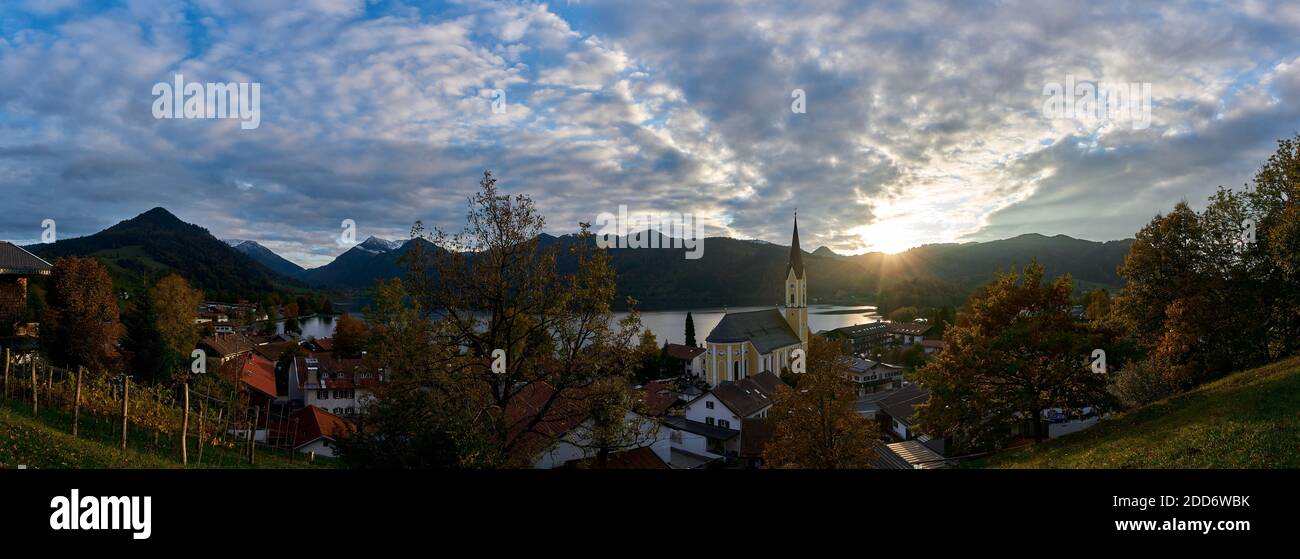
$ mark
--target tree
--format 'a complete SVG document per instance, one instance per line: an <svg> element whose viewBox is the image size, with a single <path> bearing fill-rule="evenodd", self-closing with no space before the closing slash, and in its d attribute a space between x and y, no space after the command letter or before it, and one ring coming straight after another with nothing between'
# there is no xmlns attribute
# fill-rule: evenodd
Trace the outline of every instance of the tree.
<svg viewBox="0 0 1300 559"><path fill-rule="evenodd" d="M663 350L658 343L655 334L650 329L645 329L640 333L639 342L635 349L638 365L636 375L637 382L646 382L660 377L662 372Z"/></svg>
<svg viewBox="0 0 1300 559"><path fill-rule="evenodd" d="M284 332L287 334L292 333L301 334L302 330L299 320L300 306L296 301L285 305L284 310L285 319L284 324Z"/></svg>
<svg viewBox="0 0 1300 559"><path fill-rule="evenodd" d="M693 347L697 346L695 330L695 326L692 314L688 310L685 321L685 345Z"/></svg>
<svg viewBox="0 0 1300 559"><path fill-rule="evenodd" d="M161 351L161 361L164 366L163 375L179 373L188 376L191 353L195 348L199 339L199 333L194 320L198 306L203 302L203 293L191 287L187 281L178 275L171 274L158 281L149 291L148 295Z"/></svg>
<svg viewBox="0 0 1300 559"><path fill-rule="evenodd" d="M616 323L611 312L616 277L607 251L596 248L587 224L581 224L578 242L568 246L576 265L561 273L556 264L559 247L538 243L545 222L529 197L500 195L491 173L485 173L478 192L470 200L465 228L453 235L438 229L429 234L418 221L411 234L428 242L414 244L403 260L408 269L404 283L380 285L385 293L366 314L372 333L368 367L385 375L373 404L365 408L355 448L368 446L378 451L388 466L463 467L525 466L532 463L538 452L574 432L554 433L556 414L590 418L600 429L600 421L625 421L607 405L632 399L600 399L601 409L583 395L596 394L606 381L629 382L637 360L631 339L641 326L635 311ZM343 453L349 463L359 453Z"/></svg>
<svg viewBox="0 0 1300 559"><path fill-rule="evenodd" d="M908 306L896 309L888 314L888 319L892 322L901 322L899 323L913 322L918 316L918 312L917 308Z"/></svg>
<svg viewBox="0 0 1300 559"><path fill-rule="evenodd" d="M41 333L44 344L54 361L74 366L80 365L96 371L108 370L117 365L120 357L117 346L122 330L116 296L107 270L97 259L69 257L57 260L49 278L46 306L43 313Z"/></svg>
<svg viewBox="0 0 1300 559"><path fill-rule="evenodd" d="M345 312L339 316L334 335L334 342L336 351L343 355L352 356L358 355L365 349L369 334L365 323Z"/></svg>
<svg viewBox="0 0 1300 559"><path fill-rule="evenodd" d="M272 336L276 334L278 330L277 324L279 319L276 305L270 304L265 307L267 310L267 319L262 326L262 333L265 335Z"/></svg>
<svg viewBox="0 0 1300 559"><path fill-rule="evenodd" d="M957 448L965 450L1001 447L1021 421L1027 423L1035 440L1046 438L1041 412L1050 408L1076 409L1087 406L1105 406L1108 402L1104 375L1093 373L1088 361L1094 349L1106 349L1107 342L1070 317L1072 284L1069 274L1045 283L1043 267L1035 261L1024 269L1023 276L1013 273L1003 274L974 294L959 313L957 323L945 332L946 349L916 372L916 381L930 392L929 401L917 408L921 429L933 436L952 437Z"/></svg>
<svg viewBox="0 0 1300 559"><path fill-rule="evenodd" d="M1097 288L1087 293L1085 297L1084 302L1084 314L1086 319L1094 322L1108 320L1111 310L1111 301L1108 292L1102 288Z"/></svg>
<svg viewBox="0 0 1300 559"><path fill-rule="evenodd" d="M854 385L848 379L848 363L844 358L841 344L815 335L810 339L806 373L800 376L798 387L778 386L769 416L774 432L763 453L764 461L769 467L827 469L871 468L879 442L874 422L859 415L856 410Z"/></svg>

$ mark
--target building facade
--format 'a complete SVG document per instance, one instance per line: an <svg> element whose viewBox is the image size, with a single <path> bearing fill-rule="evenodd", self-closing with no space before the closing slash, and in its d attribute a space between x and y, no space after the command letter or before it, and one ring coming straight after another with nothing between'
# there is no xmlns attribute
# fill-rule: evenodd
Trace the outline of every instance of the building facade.
<svg viewBox="0 0 1300 559"><path fill-rule="evenodd" d="M803 266L796 218L783 289L784 295L783 305L772 309L726 314L706 338L705 367L704 380L712 387L724 382L737 381L766 372L779 373L790 367L794 350L807 351L809 336L807 298L807 277Z"/></svg>

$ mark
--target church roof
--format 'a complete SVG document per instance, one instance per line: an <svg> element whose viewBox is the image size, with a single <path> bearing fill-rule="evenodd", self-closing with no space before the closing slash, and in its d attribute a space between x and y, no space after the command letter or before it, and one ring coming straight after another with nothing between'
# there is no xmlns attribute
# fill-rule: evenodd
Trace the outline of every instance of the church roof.
<svg viewBox="0 0 1300 559"><path fill-rule="evenodd" d="M779 348L801 343L799 336L792 330L779 310L773 309L726 314L705 340L712 343L731 343L749 341L762 355Z"/></svg>
<svg viewBox="0 0 1300 559"><path fill-rule="evenodd" d="M0 275L49 275L53 266L49 263L17 245L8 242L0 241Z"/></svg>
<svg viewBox="0 0 1300 559"><path fill-rule="evenodd" d="M790 269L794 270L796 277L800 278L804 278L804 268L802 260L802 252L800 245L797 224L797 217L795 217L793 233L787 270L787 274Z"/></svg>

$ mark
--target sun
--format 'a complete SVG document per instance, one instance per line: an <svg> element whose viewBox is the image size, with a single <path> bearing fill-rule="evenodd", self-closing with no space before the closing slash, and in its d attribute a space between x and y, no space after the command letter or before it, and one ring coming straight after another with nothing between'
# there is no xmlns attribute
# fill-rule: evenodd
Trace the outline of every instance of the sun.
<svg viewBox="0 0 1300 559"><path fill-rule="evenodd" d="M877 222L872 224L851 229L849 232L861 238L867 252L881 252L887 254L896 254L912 248L917 244L914 238L907 234L906 230L896 225L892 226L884 222Z"/></svg>

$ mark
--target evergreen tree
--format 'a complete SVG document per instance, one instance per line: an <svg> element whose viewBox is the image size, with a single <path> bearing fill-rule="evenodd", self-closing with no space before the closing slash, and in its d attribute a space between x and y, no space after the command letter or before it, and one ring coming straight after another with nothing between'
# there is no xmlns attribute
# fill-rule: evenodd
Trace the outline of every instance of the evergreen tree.
<svg viewBox="0 0 1300 559"><path fill-rule="evenodd" d="M697 346L695 335L695 327L692 314L688 311L685 321L685 345L693 347Z"/></svg>

